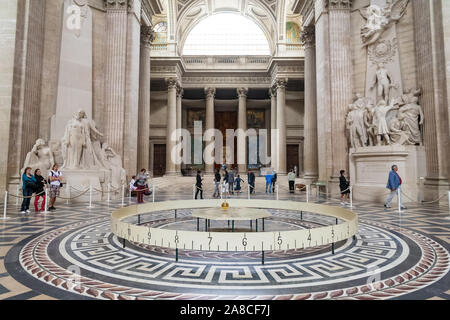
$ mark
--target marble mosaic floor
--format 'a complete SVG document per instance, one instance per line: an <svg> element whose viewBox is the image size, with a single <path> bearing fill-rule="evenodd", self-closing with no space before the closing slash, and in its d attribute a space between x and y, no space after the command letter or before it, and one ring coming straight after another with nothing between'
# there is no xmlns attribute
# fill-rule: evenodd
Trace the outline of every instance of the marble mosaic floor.
<svg viewBox="0 0 450 320"><path fill-rule="evenodd" d="M68 204L59 201L56 212L51 214L20 216L14 204L9 206L8 215L10 219L0 222L0 299L260 299L450 299L450 220L447 206L412 206L400 215L394 209L386 210L378 205L366 203L355 203L354 211L359 214L360 226L358 237L337 244L334 256L330 247L320 247L308 250L292 250L284 252L266 252L265 265L261 265L261 253L226 253L181 251L178 263L173 251L127 243L126 248L109 230L109 217L112 211L121 205L120 200L109 203L96 203L94 209L88 209L86 204ZM273 211L273 217L266 222L266 231L308 228L329 223L326 217L306 213L301 222L297 213ZM147 223L166 228L195 229L196 223L189 211L179 212L176 221L171 213L163 212L153 216ZM192 198L191 180L184 179L174 187L170 181L158 182L157 201ZM305 195L290 195L280 188L280 200L304 201ZM255 198L268 199L276 196L259 193ZM334 200L322 200L321 204L340 205ZM249 227L246 223L235 227L245 230ZM217 224L215 228L226 227Z"/></svg>

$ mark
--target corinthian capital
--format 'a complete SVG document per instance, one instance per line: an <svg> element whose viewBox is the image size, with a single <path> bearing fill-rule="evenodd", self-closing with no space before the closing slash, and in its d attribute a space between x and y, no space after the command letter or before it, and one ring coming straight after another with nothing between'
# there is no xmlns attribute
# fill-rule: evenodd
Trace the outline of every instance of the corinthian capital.
<svg viewBox="0 0 450 320"><path fill-rule="evenodd" d="M287 85L288 81L288 79L286 78L279 78L281 79L276 79L275 81L275 85L277 89L285 89Z"/></svg>
<svg viewBox="0 0 450 320"><path fill-rule="evenodd" d="M315 46L315 27L313 26L305 26L302 31L300 36L302 44L305 48L310 48Z"/></svg>
<svg viewBox="0 0 450 320"><path fill-rule="evenodd" d="M334 9L349 10L352 8L352 4L353 0L328 0L328 5L329 9Z"/></svg>
<svg viewBox="0 0 450 320"><path fill-rule="evenodd" d="M155 38L155 33L152 27L148 26L141 26L141 43L143 46L150 47Z"/></svg>
<svg viewBox="0 0 450 320"><path fill-rule="evenodd" d="M208 99L214 99L216 92L216 88L205 88L205 92L207 100Z"/></svg>
<svg viewBox="0 0 450 320"><path fill-rule="evenodd" d="M179 87L178 80L177 78L166 78L165 80L169 90L173 89L177 89L178 85Z"/></svg>
<svg viewBox="0 0 450 320"><path fill-rule="evenodd" d="M248 88L238 88L237 91L239 97L242 98L246 98L248 93Z"/></svg>
<svg viewBox="0 0 450 320"><path fill-rule="evenodd" d="M106 9L109 10L127 10L128 8L128 0L104 0L104 4Z"/></svg>

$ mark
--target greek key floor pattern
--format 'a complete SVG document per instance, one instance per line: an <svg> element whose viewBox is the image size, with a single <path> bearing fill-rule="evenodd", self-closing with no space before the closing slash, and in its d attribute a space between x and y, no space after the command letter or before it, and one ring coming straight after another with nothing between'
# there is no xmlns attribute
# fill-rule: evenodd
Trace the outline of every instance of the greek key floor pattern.
<svg viewBox="0 0 450 320"><path fill-rule="evenodd" d="M109 218L112 211L121 206L120 200L109 203L96 203L93 209L86 208L86 204L66 204L60 201L57 212L50 214L20 216L13 204L8 210L9 220L0 220L0 299L193 299L256 299L350 299L365 300L388 299L450 299L450 221L448 217L448 208L435 206L414 206L400 214L394 210L386 210L378 205L367 203L355 203L354 211L359 214L360 227L357 237L337 244L333 255L329 246L280 252L266 252L264 266L261 262L261 253L180 251L179 261L175 263L175 251L127 242L125 249L120 240L110 233ZM300 221L298 213L273 210L273 217L266 222L266 231L316 227L331 223L330 218L306 213ZM166 211L152 216L145 224L165 228L196 230L196 223L189 210L179 212L176 219ZM166 191L159 194L158 201L193 197L187 193L171 193ZM283 194L280 198L304 202L304 196ZM320 204L339 205L336 201L321 199ZM250 229L247 224L237 224L236 229ZM258 194L259 199L268 198L275 195ZM227 226L219 224L213 227L220 229Z"/></svg>

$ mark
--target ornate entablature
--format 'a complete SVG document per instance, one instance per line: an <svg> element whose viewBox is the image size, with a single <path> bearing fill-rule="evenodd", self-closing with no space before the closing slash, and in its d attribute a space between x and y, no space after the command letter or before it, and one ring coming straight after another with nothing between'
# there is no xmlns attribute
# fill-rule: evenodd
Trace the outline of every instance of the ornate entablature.
<svg viewBox="0 0 450 320"><path fill-rule="evenodd" d="M266 88L271 86L271 77L261 77L241 76L243 77L235 76L228 77L220 76L189 76L182 78L183 86L185 88L194 88L212 86L222 88L233 88L250 86L254 88Z"/></svg>

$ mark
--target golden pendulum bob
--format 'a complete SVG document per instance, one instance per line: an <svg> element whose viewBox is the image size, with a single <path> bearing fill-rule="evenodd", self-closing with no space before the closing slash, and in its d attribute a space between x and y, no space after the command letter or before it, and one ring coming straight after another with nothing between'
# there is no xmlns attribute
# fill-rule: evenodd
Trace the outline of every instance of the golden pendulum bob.
<svg viewBox="0 0 450 320"><path fill-rule="evenodd" d="M226 199L222 204L221 206L222 210L228 210L230 207L228 202L227 201Z"/></svg>

